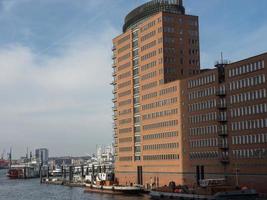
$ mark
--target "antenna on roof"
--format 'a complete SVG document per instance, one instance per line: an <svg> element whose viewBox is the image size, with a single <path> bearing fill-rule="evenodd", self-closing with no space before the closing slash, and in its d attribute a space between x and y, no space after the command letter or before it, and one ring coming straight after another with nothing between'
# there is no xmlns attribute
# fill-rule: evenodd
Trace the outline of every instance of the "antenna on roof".
<svg viewBox="0 0 267 200"><path fill-rule="evenodd" d="M221 52L221 63L223 63L223 52Z"/></svg>

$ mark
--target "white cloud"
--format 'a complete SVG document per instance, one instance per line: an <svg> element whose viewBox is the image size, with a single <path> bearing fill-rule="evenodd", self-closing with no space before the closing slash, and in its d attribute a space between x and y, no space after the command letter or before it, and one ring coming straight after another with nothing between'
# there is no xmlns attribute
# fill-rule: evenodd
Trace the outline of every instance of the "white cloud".
<svg viewBox="0 0 267 200"><path fill-rule="evenodd" d="M72 154L80 154L93 151L96 144L106 143L111 142L112 131L111 126L112 120L111 113L111 87L109 84L112 80L111 75L112 71L111 66L111 38L118 33L112 27L107 27L106 31L102 34L95 36L90 35L86 36L82 36L64 44L65 48L60 51L58 57L52 57L38 54L27 47L17 44L13 44L0 48L0 125L1 129L0 134L0 148L12 146L17 150L17 156L28 145L33 148L40 146L46 146L50 148L53 154L64 154L64 152ZM58 138L65 138L59 143Z"/></svg>

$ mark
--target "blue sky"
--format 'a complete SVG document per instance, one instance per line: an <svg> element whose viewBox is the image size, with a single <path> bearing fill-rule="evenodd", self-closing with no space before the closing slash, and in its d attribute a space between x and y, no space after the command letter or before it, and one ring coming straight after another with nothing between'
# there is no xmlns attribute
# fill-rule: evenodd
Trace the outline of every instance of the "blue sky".
<svg viewBox="0 0 267 200"><path fill-rule="evenodd" d="M31 149L38 147L48 147L52 155L83 155L93 152L96 144L107 144L111 142L112 136L111 85L111 42L112 38L121 32L124 16L132 9L146 1L140 0L4 0L0 0L0 139L0 150L12 146L17 157L26 151L27 146ZM220 56L220 51L224 52L224 58L234 61L262 53L267 51L267 0L185 0L186 13L199 16L200 23L201 67L212 67L214 63Z"/></svg>

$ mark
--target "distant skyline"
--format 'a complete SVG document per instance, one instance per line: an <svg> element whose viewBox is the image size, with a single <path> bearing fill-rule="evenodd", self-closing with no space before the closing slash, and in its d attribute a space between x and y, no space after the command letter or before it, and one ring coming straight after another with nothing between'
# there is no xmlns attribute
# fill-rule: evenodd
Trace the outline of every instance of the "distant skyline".
<svg viewBox="0 0 267 200"><path fill-rule="evenodd" d="M125 15L131 10L147 1L141 0L6 0L0 0L0 155L4 148L7 152L12 146L15 157L24 156L28 147L32 152L36 148L48 148L50 156L83 156L95 152L96 145L108 144L112 143L112 88L109 84L112 80L111 55L112 39L121 32ZM223 52L225 59L235 61L263 53L267 51L267 15L266 11L267 0L184 0L186 13L199 16L200 26L201 68L208 68L213 67L215 61L220 58L220 53Z"/></svg>

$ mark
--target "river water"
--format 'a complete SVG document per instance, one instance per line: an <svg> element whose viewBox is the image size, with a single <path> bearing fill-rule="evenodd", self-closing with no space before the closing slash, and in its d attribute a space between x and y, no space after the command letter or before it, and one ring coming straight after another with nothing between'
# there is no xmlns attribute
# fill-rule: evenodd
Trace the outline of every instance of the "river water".
<svg viewBox="0 0 267 200"><path fill-rule="evenodd" d="M105 195L99 194L84 193L82 188L73 188L61 186L49 185L44 185L46 184L40 185L40 184L38 179L18 180L10 180L5 177L6 171L4 170L0 170L0 200L148 200L148 198L142 197L133 197Z"/></svg>

